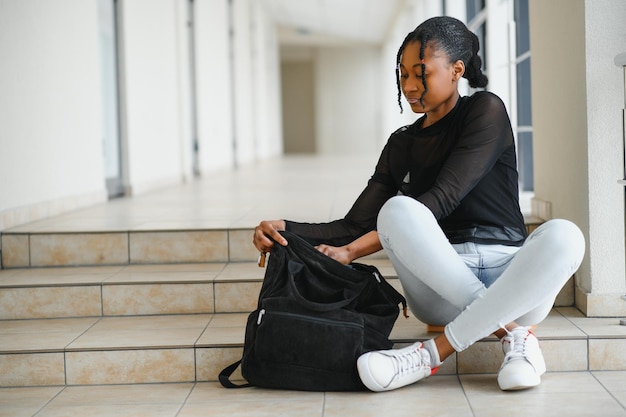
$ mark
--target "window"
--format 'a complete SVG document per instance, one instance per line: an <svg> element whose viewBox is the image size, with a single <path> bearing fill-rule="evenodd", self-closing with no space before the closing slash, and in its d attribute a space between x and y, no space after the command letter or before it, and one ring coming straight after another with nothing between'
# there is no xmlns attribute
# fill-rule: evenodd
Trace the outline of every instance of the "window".
<svg viewBox="0 0 626 417"><path fill-rule="evenodd" d="M485 5L485 0L466 0L468 28L476 34L478 38L480 46L479 55L482 61L483 71L488 77L487 58L487 15Z"/></svg>
<svg viewBox="0 0 626 417"><path fill-rule="evenodd" d="M515 56L515 62L517 78L516 87L517 126L514 126L518 142L518 166L522 191L530 191L534 190L533 161L533 143L531 92L531 56L530 51L529 28L528 0L514 0L515 42L516 47Z"/></svg>

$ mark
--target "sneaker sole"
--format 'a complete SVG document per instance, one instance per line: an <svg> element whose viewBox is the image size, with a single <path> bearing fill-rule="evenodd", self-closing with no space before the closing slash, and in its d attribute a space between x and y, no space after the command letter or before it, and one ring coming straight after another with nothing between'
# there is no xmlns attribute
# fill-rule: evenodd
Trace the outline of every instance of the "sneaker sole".
<svg viewBox="0 0 626 417"><path fill-rule="evenodd" d="M501 390L506 391L513 391L522 390L534 387L540 385L541 379L539 375L538 375L530 380L526 377L524 381L514 378L502 379L498 378L498 383Z"/></svg>

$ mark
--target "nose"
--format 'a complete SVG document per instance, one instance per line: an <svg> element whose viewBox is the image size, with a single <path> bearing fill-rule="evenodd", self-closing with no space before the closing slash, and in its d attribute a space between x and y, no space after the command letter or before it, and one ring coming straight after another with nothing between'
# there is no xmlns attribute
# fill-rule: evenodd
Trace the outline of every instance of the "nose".
<svg viewBox="0 0 626 417"><path fill-rule="evenodd" d="M408 78L404 80L403 87L405 91L409 92L413 92L418 90L419 86L421 86L421 79L419 79L415 76L409 76Z"/></svg>

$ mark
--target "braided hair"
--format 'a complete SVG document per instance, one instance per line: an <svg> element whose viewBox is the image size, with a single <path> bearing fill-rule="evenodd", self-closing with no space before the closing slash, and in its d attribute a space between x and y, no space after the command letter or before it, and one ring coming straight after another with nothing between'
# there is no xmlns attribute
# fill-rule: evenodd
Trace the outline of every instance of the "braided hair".
<svg viewBox="0 0 626 417"><path fill-rule="evenodd" d="M407 44L415 42L421 42L419 57L421 61L422 79L424 90L419 100L423 104L423 99L428 89L425 77L424 51L428 44L447 55L451 64L460 59L465 65L465 72L462 76L469 81L469 85L474 88L486 87L488 80L482 70L482 61L478 53L480 47L478 37L467 28L465 24L459 20L448 16L442 16L429 19L420 24L416 29L407 35L398 51L396 59L396 81L398 92L398 102L401 112L403 111L401 99L402 95L400 77L400 65L402 54Z"/></svg>

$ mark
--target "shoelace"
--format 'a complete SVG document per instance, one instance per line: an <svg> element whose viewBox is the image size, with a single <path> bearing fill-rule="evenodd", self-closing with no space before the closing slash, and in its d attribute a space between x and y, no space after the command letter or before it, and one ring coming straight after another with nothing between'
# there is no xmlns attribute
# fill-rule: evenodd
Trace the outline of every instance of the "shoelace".
<svg viewBox="0 0 626 417"><path fill-rule="evenodd" d="M526 342L529 332L525 332L523 333L519 331L515 332L507 330L507 338L503 341L507 342L508 341L510 345L509 351L505 354L505 361L507 362L515 358L526 358Z"/></svg>
<svg viewBox="0 0 626 417"><path fill-rule="evenodd" d="M400 376L421 371L425 368L430 366L429 360L425 359L422 354L424 350L421 344L420 347L407 353L405 352L401 353L397 352L393 352L390 356L393 363L395 374L400 377Z"/></svg>

